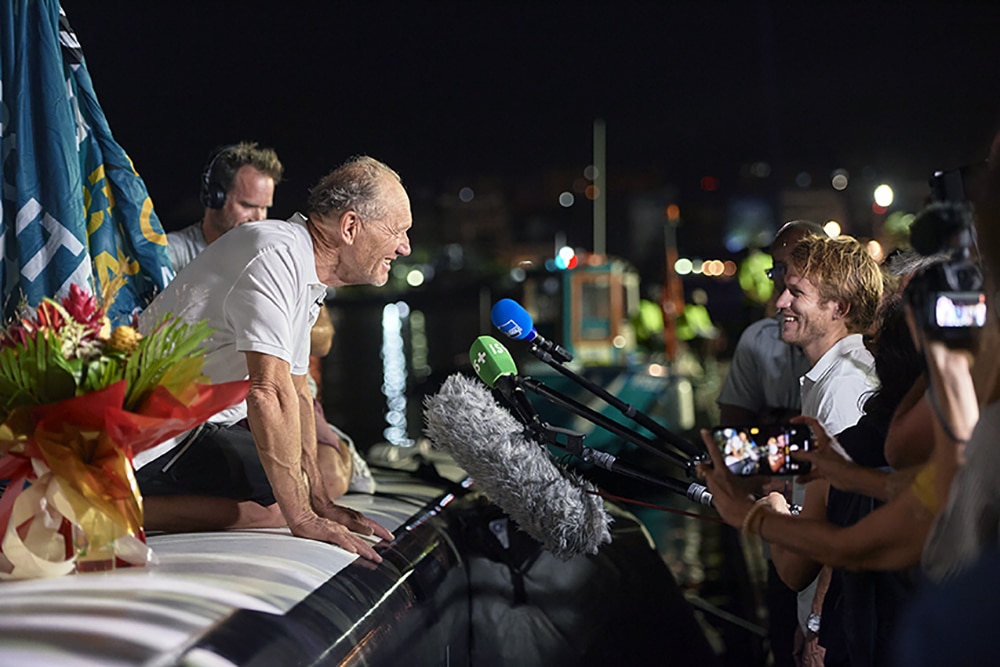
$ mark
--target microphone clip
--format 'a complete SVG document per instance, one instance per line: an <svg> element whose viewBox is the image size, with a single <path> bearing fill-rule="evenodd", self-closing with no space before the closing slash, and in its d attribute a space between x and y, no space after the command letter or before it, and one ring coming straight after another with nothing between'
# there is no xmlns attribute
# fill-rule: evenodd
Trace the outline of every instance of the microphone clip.
<svg viewBox="0 0 1000 667"><path fill-rule="evenodd" d="M581 456L584 450L583 441L586 436L581 433L564 428L553 426L545 422L538 421L528 427L530 435L542 443L555 446L577 456Z"/></svg>

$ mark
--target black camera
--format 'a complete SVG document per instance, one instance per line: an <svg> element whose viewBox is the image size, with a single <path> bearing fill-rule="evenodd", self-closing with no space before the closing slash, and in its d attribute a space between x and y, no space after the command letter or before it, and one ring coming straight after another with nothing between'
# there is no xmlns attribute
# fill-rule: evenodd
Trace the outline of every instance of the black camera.
<svg viewBox="0 0 1000 667"><path fill-rule="evenodd" d="M932 202L917 215L910 229L911 246L922 256L942 255L945 259L930 265L913 276L906 290L907 299L924 331L932 338L957 347L966 347L972 344L975 331L985 325L987 312L982 273L973 252L975 245L975 227L969 197L973 197L984 169L977 165L947 172L936 172L930 181Z"/></svg>

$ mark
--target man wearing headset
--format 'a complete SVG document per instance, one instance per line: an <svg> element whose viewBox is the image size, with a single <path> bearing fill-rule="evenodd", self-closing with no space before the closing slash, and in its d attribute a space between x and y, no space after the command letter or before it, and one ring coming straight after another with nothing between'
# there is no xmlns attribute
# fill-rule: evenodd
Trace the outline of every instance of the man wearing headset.
<svg viewBox="0 0 1000 667"><path fill-rule="evenodd" d="M170 257L174 268L178 272L210 244L227 232L245 222L264 220L272 204L275 186L282 179L283 167L274 149L258 147L257 142L242 142L217 149L210 158L201 176L200 200L205 207L202 220L179 231L167 234Z"/></svg>

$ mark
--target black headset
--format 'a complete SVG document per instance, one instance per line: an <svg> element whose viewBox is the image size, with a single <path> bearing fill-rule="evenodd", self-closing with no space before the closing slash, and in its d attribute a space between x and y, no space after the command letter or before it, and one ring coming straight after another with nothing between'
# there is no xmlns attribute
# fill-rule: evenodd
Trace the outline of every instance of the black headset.
<svg viewBox="0 0 1000 667"><path fill-rule="evenodd" d="M202 173L200 196L200 201L205 207L213 209L219 209L223 208L226 198L226 191L213 177L213 171L216 161L225 154L230 152L236 145L225 145L217 150L213 155Z"/></svg>

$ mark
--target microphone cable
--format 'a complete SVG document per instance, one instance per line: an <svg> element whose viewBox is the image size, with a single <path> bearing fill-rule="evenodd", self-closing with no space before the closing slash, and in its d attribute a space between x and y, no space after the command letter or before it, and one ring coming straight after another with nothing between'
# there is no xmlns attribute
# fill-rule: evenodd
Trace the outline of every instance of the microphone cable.
<svg viewBox="0 0 1000 667"><path fill-rule="evenodd" d="M627 504L641 506L647 508L688 517L695 518L716 523L725 524L721 517L701 514L691 512L674 508L671 508L656 504L616 495L599 488L596 492L588 492L606 499Z"/></svg>

